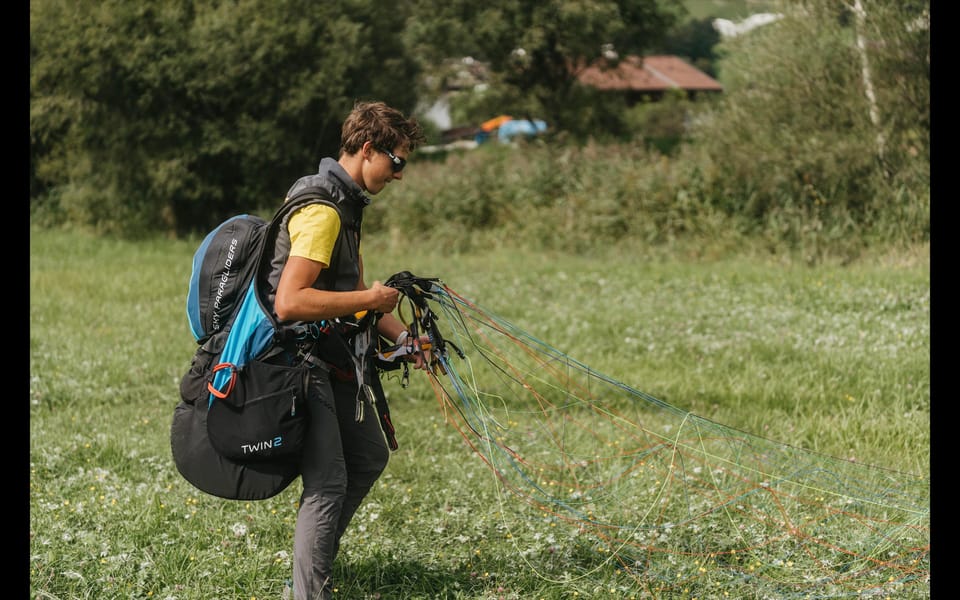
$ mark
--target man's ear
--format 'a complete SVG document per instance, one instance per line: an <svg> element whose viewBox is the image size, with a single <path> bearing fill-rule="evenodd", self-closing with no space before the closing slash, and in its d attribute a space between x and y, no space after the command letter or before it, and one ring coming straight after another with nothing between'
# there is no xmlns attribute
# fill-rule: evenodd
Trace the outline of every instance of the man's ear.
<svg viewBox="0 0 960 600"><path fill-rule="evenodd" d="M360 151L364 159L366 160L370 159L372 155L375 151L372 141L365 141L360 150Z"/></svg>

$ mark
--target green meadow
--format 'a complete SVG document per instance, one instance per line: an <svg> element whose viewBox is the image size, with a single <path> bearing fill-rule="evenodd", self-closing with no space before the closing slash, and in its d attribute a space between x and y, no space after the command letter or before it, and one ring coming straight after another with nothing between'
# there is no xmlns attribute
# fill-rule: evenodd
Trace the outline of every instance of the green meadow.
<svg viewBox="0 0 960 600"><path fill-rule="evenodd" d="M501 244L467 253L434 250L426 239L415 245L365 238L367 280L384 279L400 269L443 280L451 288L594 369L683 410L739 430L823 454L919 475L928 473L930 456L930 264L928 247L865 256L854 262L810 264L772 257L731 255L707 260L623 247L581 255L519 250ZM195 348L186 320L184 298L196 239L124 241L34 228L30 241L30 597L34 599L279 599L284 582L291 577L292 536L299 492L298 480L276 497L258 502L227 501L200 493L180 476L171 459L169 429L180 381ZM465 445L418 371L408 389L385 381L400 447L346 534L336 570L338 599L501 599L644 598L646 592L613 570L587 578L563 578L564 564L544 564L521 550L528 541L510 536L509 495L503 497L484 462ZM733 588L724 596L749 597L748 590ZM694 587L683 598L698 597Z"/></svg>

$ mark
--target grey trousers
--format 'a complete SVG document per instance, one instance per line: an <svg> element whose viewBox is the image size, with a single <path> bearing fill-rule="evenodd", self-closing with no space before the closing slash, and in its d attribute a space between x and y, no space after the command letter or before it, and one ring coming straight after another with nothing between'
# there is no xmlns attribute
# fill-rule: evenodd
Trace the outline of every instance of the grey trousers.
<svg viewBox="0 0 960 600"><path fill-rule="evenodd" d="M310 412L308 433L301 462L302 494L294 533L293 590L295 600L327 600L333 596L332 567L339 548L340 539L362 501L386 467L390 454L375 409L366 403L364 419L358 423L355 419L358 388L355 382L341 382L323 369L314 368L311 375L308 403Z"/></svg>

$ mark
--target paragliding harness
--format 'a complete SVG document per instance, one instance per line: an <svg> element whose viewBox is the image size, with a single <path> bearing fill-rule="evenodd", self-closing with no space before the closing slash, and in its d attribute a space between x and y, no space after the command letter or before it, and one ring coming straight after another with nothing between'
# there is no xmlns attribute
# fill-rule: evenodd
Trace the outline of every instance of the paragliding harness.
<svg viewBox="0 0 960 600"><path fill-rule="evenodd" d="M232 217L210 232L195 252L187 297L187 314L191 330L198 344L189 368L180 381L180 399L175 408L170 431L171 452L177 469L186 480L203 492L228 499L257 500L272 497L287 487L299 473L299 457L307 426L308 367L297 364L281 364L271 361L283 330L268 306L262 290L276 236L286 217L294 210L311 202L331 202L314 190L309 189L285 202L268 222L251 214Z"/></svg>
<svg viewBox="0 0 960 600"><path fill-rule="evenodd" d="M299 345L296 351L297 361L327 370L334 379L341 382L355 382L358 388L356 402L355 419L358 423L365 418L365 404L375 408L381 427L391 450L396 450L398 445L386 398L378 374L379 365L371 360L371 356L382 342L382 337L378 336L376 326L380 315L373 311L363 311L350 316L323 320L309 325L310 330L308 337L312 342ZM339 347L332 349L331 343ZM378 343L373 343L375 335Z"/></svg>
<svg viewBox="0 0 960 600"><path fill-rule="evenodd" d="M421 352L429 353L428 367L431 372L445 374L444 363L448 345L462 358L461 350L443 338L436 324L437 317L426 301L433 298L431 291L440 281L436 278L416 277L406 270L390 276L384 284L398 290L409 305L412 315L405 334L397 340L391 341L378 334L376 326L381 314L374 311L363 311L352 316L320 321L313 335L317 340L335 338L352 361L352 367L324 360L324 352L318 351L319 343L299 351L298 358L309 364L325 366L338 381L357 381L358 390L355 419L361 422L365 415L365 403L375 407L382 429L392 451L398 448L395 430L379 377L380 373L402 369L401 386L406 388L409 382L409 361L411 356ZM404 323L402 304L398 304L398 316ZM430 341L421 343L420 337L425 335Z"/></svg>
<svg viewBox="0 0 960 600"><path fill-rule="evenodd" d="M378 372L403 369L402 385L407 386L409 354L431 350L431 372L445 372L442 362L447 344L437 329L434 315L427 304L437 280L416 277L405 271L392 276L386 283L400 291L411 305L414 313L406 340L388 341L375 334L378 315L372 311L348 317L290 327L280 326L258 291L270 264L264 253L272 247L282 217L298 203L325 200L308 189L280 207L270 222L244 217L230 221L232 230L222 228L198 249L193 264L219 264L215 248L225 247L234 268L240 256L251 256L250 269L232 268L231 273L251 273L238 281L235 296L202 287L214 280L200 274L192 278L187 310L199 346L180 385L180 400L174 410L170 439L175 466L187 481L204 492L227 499L254 500L269 498L284 490L299 474L299 442L306 433L308 371L322 363L335 378L358 380L357 419L363 419L365 402L374 406L391 451L399 447ZM200 302L215 292L221 305L230 300L225 327L209 336L202 318L214 304ZM429 344L420 345L420 335L428 335ZM256 233L241 238L242 230Z"/></svg>

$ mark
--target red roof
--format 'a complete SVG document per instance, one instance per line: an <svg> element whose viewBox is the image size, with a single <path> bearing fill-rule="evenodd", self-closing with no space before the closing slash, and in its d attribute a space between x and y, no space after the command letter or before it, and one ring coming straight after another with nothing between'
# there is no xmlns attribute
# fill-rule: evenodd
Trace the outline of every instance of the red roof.
<svg viewBox="0 0 960 600"><path fill-rule="evenodd" d="M722 85L708 75L676 56L660 55L647 57L627 56L614 68L601 69L604 60L595 62L581 71L576 78L582 83L602 90L661 91L676 88L692 91L722 91Z"/></svg>

